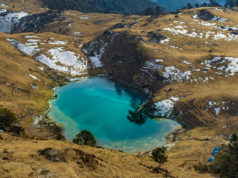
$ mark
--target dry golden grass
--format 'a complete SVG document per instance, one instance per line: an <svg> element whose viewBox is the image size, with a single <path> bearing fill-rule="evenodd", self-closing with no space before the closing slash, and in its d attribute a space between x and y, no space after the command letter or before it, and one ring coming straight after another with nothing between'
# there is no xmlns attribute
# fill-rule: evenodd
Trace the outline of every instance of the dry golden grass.
<svg viewBox="0 0 238 178"><path fill-rule="evenodd" d="M177 18L173 15L167 15L149 20L149 17L131 16L126 16L111 14L86 14L75 11L65 11L62 16L64 16L63 20L59 19L46 25L37 36L41 36L45 44L39 47L44 48L43 53L52 47L47 42L48 39L53 37L57 40L66 41L70 43L64 48L84 55L79 46L89 42L113 25L117 23L130 24L136 21L138 23L130 28L127 24L126 28L112 30L115 32L127 31L131 34L136 35L140 35L144 40L143 44L150 54L151 58L165 60L161 63L165 66L176 66L182 71L187 71L189 66L182 63L185 58L193 68L204 68L200 63L205 60L217 56L225 56L238 57L237 50L238 40L230 41L199 38L193 38L181 35L174 35L167 31L158 31L162 34L170 38L169 42L164 44L149 42L148 32L153 31L162 30L167 27L171 27L180 25L172 21L182 21L186 27L191 33L192 28L199 32L212 31L217 32L222 30L215 29L197 24L192 17L202 8L198 9L186 10ZM24 177L36 175L37 169L44 167L50 170L53 175L65 177L78 177L78 175L84 177L88 176L109 177L115 176L122 177L158 177L159 175L153 174L146 168L138 163L142 163L148 166L157 166L147 156L143 157L139 157L122 153L115 151L105 150L88 147L79 147L73 144L66 142L50 141L37 141L15 138L4 134L3 136L7 140L0 140L4 146L0 147L1 151L7 149L14 152L15 161L6 161L0 160L1 164L1 168L4 176L12 176L17 175ZM18 115L27 131L34 136L42 135L46 137L50 135L46 130L39 129L31 127L33 115L38 115L45 111L48 107L48 101L52 95L51 89L56 85L47 75L52 73L45 65L46 72L41 71L38 67L43 65L37 62L31 58L21 53L7 42L5 38L12 38L24 43L26 40L24 36L32 33L9 35L0 33L0 105L11 109ZM174 177L211 177L211 175L197 173L193 169L193 165L199 162L206 163L214 146L226 142L226 137L237 130L237 116L233 116L227 113L217 116L213 113L200 109L201 116L198 120L205 121L213 121L216 123L209 127L196 128L180 135L175 145L169 152L169 161L163 167L167 169ZM193 100L197 109L206 107L206 100L213 100L219 102L227 99L232 100L238 99L237 84L237 75L230 77L224 77L216 75L213 70L210 75L217 79L207 82L191 83L187 81L182 83L173 82L159 89L155 92L153 100L157 101L169 98L172 96L183 96L184 98L179 101L183 104ZM101 166L97 169L92 171L84 168L78 168L75 163L52 163L42 158L35 158L30 156L31 154L35 155L38 150L49 146L56 149L73 148L79 148L86 152L96 155L104 160L103 164L105 167ZM205 8L216 15L228 19L232 23L226 22L220 24L226 25L233 27L238 23L238 12L227 10L225 12L211 8ZM37 13L45 11L45 9L36 10L38 6L33 5L36 1L26 2L30 4L23 6L24 1L16 0L11 3L16 5L13 9L9 4L9 8L15 11L25 10L30 13ZM38 77L42 81L38 82L27 76L31 73ZM55 34L59 32L60 27L64 31L68 31L66 35ZM205 77L205 73L198 72L193 75L199 77ZM35 82L39 89L33 89L29 84ZM171 46L180 47L182 50L171 48ZM79 19L80 17L90 17L86 20ZM223 31L225 35L230 31ZM212 43L216 43L216 46L211 46ZM80 32L78 35L73 32ZM171 88L171 92L166 92ZM228 127L223 128L224 124ZM0 0L0 4L4 2Z"/></svg>
<svg viewBox="0 0 238 178"><path fill-rule="evenodd" d="M74 177L76 178L81 177L162 177L161 174L152 173L150 169L149 169L144 166L148 166L154 167L158 166L158 163L154 162L147 156L143 156L129 155L118 151L91 147L85 146L79 146L75 144L69 142L49 140L45 141L35 140L30 140L21 138L13 137L7 134L0 134L3 138L0 143L5 146L0 147L0 161L1 165L0 167L1 177L29 177L42 176L39 170L44 169L49 170L44 174L53 177L63 177L61 178ZM70 155L65 155L67 162L52 162L43 157L38 154L38 151L49 147L59 151L78 149L83 151L87 153L95 155L98 162L95 168L86 167L87 163L81 165L77 164L78 160L70 157Z"/></svg>
<svg viewBox="0 0 238 178"><path fill-rule="evenodd" d="M45 12L48 9L44 7L41 1L37 0L14 0L8 1L4 0L0 0L0 5L3 4L7 4L8 6L9 7L4 7L2 8L8 9L15 12L24 11L30 14L36 14Z"/></svg>

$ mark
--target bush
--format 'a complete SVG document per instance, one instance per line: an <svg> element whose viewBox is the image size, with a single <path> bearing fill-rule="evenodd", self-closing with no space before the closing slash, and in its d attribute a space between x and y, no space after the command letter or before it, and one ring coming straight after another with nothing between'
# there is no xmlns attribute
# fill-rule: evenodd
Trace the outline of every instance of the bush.
<svg viewBox="0 0 238 178"><path fill-rule="evenodd" d="M96 140L94 136L90 131L86 130L82 130L79 134L76 135L76 138L73 139L73 143L79 144L80 145L84 145L95 146L96 144Z"/></svg>
<svg viewBox="0 0 238 178"><path fill-rule="evenodd" d="M157 147L159 148L155 148L152 152L152 156L155 161L160 163L161 164L165 163L166 162L167 162L168 157L166 153L167 151L165 147Z"/></svg>
<svg viewBox="0 0 238 178"><path fill-rule="evenodd" d="M214 161L211 166L212 172L218 174L220 174L221 177L237 178L238 176L238 136L237 134L233 134L228 145L223 145L220 152L215 155L215 157Z"/></svg>
<svg viewBox="0 0 238 178"><path fill-rule="evenodd" d="M201 172L207 172L215 174L219 174L221 177L228 178L238 178L238 136L237 134L233 134L230 140L230 143L226 145L222 145L221 150L220 152L215 155L214 163L213 161L210 165L202 164L196 165L194 166L195 170L197 170Z"/></svg>
<svg viewBox="0 0 238 178"><path fill-rule="evenodd" d="M56 136L56 140L65 140L65 136L61 133L58 133Z"/></svg>
<svg viewBox="0 0 238 178"><path fill-rule="evenodd" d="M6 108L0 108L0 126L10 126L15 123L16 123L17 119L15 114L13 112Z"/></svg>

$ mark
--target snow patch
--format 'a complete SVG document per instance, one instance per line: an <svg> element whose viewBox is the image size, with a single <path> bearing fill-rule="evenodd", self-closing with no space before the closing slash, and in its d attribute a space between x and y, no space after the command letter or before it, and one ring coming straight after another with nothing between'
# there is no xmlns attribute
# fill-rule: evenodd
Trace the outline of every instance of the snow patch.
<svg viewBox="0 0 238 178"><path fill-rule="evenodd" d="M192 64L186 60L183 60L182 62L187 65L188 65Z"/></svg>
<svg viewBox="0 0 238 178"><path fill-rule="evenodd" d="M1 7L5 8L9 6L6 4L1 4Z"/></svg>
<svg viewBox="0 0 238 178"><path fill-rule="evenodd" d="M231 76L236 75L234 74L238 72L238 58L230 57L215 57L209 60L205 60L203 64L205 65L207 69L213 68L218 70L221 71L225 72L226 74Z"/></svg>
<svg viewBox="0 0 238 178"><path fill-rule="evenodd" d="M52 41L54 42L50 41L49 44L54 45L64 45L68 44L68 42L60 41Z"/></svg>
<svg viewBox="0 0 238 178"><path fill-rule="evenodd" d="M177 68L173 66L168 66L170 67L165 67L165 69L163 73L163 77L167 79L169 79L173 81L182 82L184 80L189 80L192 73L190 72L192 71L188 71L182 72Z"/></svg>
<svg viewBox="0 0 238 178"><path fill-rule="evenodd" d="M40 80L39 81L41 80L37 77L31 74L29 74L30 77L36 80Z"/></svg>
<svg viewBox="0 0 238 178"><path fill-rule="evenodd" d="M172 97L169 99L167 99L154 103L155 107L157 111L155 111L155 115L158 117L166 117L166 118L170 116L172 111L173 111L174 106L177 101L179 101L180 98L178 97Z"/></svg>
<svg viewBox="0 0 238 178"><path fill-rule="evenodd" d="M18 24L21 18L22 19L24 17L29 15L28 13L21 11L22 12L18 12L8 13L8 14L4 16L0 16L0 32L10 33L13 30L14 26Z"/></svg>
<svg viewBox="0 0 238 178"><path fill-rule="evenodd" d="M80 17L80 20L88 20L90 18L88 17Z"/></svg>
<svg viewBox="0 0 238 178"><path fill-rule="evenodd" d="M33 56L37 54L40 50L41 52L41 49L39 49L37 44L35 43L31 44L33 43L29 43L23 44L13 39L9 39L8 37L7 41L8 41L15 47L20 51L25 54L30 55L28 56Z"/></svg>

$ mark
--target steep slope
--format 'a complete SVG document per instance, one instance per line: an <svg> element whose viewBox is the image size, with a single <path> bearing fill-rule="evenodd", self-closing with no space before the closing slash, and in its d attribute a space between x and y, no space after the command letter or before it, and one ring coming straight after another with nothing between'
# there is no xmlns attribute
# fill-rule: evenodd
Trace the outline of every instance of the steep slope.
<svg viewBox="0 0 238 178"><path fill-rule="evenodd" d="M0 143L5 146L0 148L0 170L2 178L9 177L72 177L76 178L81 177L126 177L162 177L168 173L161 171L163 173L156 173L153 169L157 167L157 163L153 161L147 156L141 156L131 155L117 151L110 150L85 146L79 146L75 144L63 141L45 140L46 141L25 139L11 136L7 134L0 133Z"/></svg>

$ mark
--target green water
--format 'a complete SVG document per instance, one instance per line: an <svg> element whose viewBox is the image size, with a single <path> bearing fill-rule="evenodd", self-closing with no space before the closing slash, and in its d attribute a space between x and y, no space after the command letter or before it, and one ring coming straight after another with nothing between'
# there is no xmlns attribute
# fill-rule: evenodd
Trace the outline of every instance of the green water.
<svg viewBox="0 0 238 178"><path fill-rule="evenodd" d="M145 123L141 125L134 124L127 119L128 111L131 110L145 101L146 97L137 91L116 85L115 83L105 78L95 77L83 81L70 84L59 88L55 91L58 97L51 102L51 111L49 112L49 116L59 123L64 125L66 138L72 140L77 133L84 129L90 130L93 133L97 140L98 144L108 148L117 149L132 153L133 152L145 151L150 150L158 146L163 145L165 141L164 137L170 132L177 128L178 124L174 121L168 120L155 121L148 118Z"/></svg>

